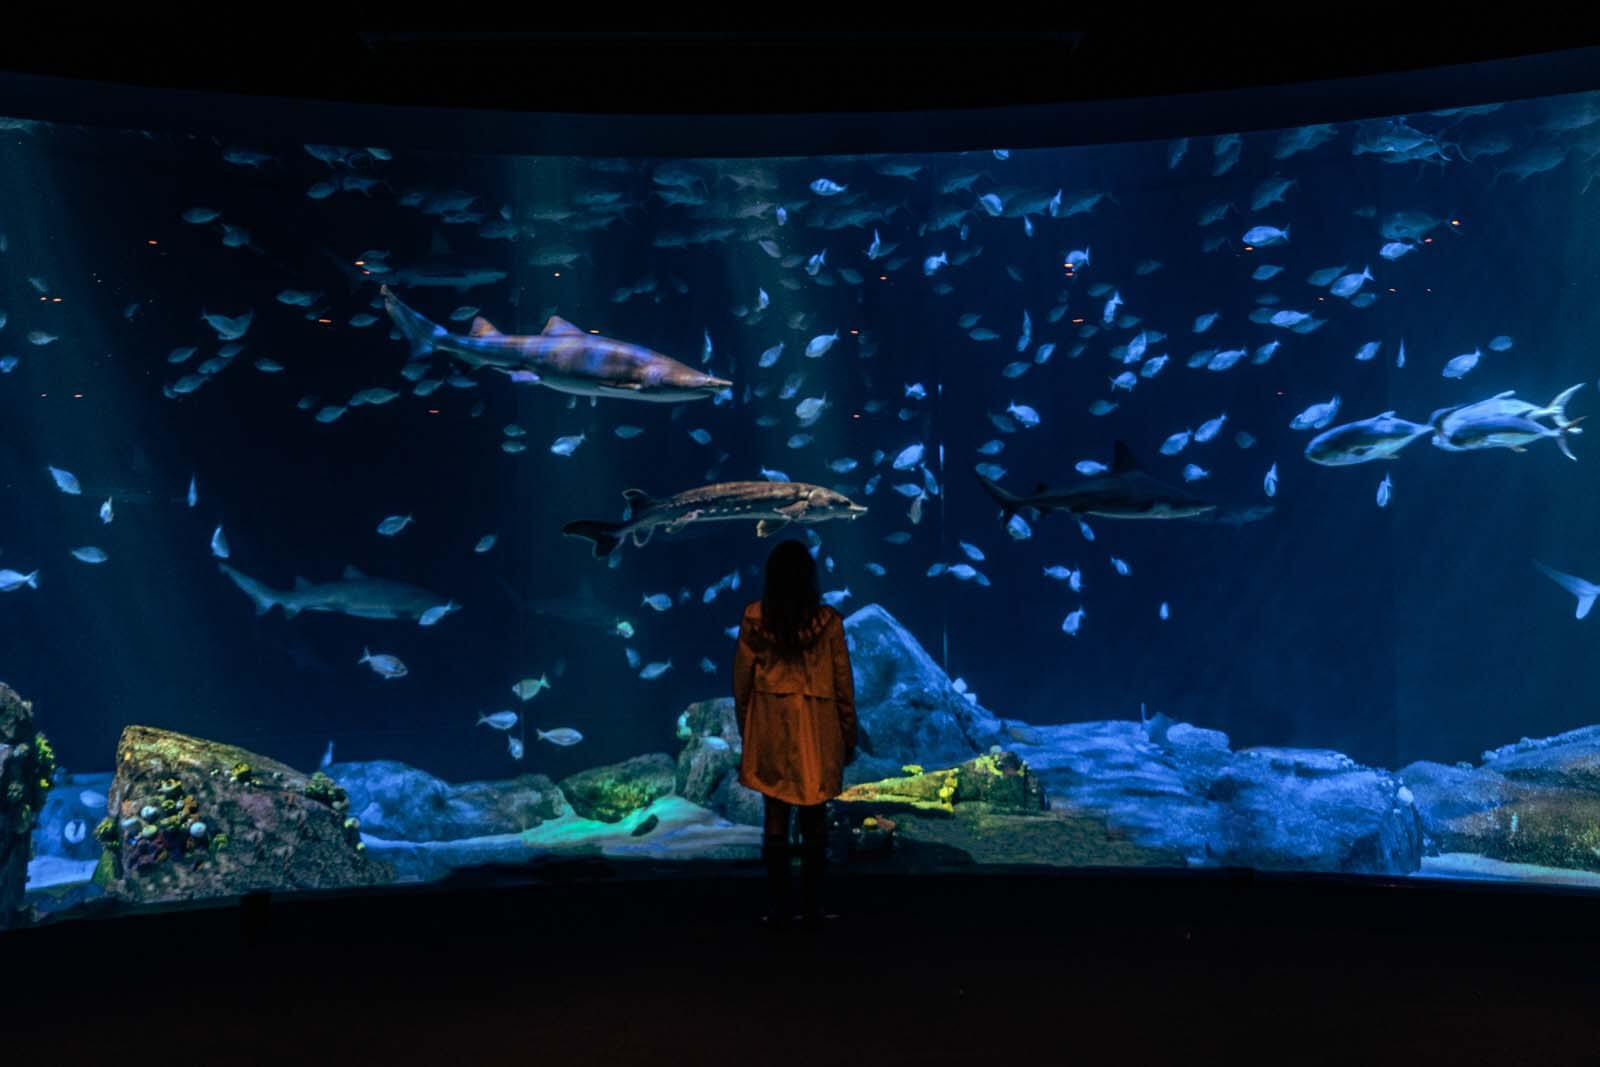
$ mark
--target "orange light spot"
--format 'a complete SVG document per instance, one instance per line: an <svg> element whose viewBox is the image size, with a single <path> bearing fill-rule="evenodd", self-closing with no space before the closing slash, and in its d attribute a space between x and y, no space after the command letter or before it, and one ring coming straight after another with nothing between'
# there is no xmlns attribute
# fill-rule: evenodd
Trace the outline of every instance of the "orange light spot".
<svg viewBox="0 0 1600 1067"><path fill-rule="evenodd" d="M561 272L557 271L553 274L554 277L558 278L560 277L560 273Z"/></svg>
<svg viewBox="0 0 1600 1067"><path fill-rule="evenodd" d="M600 330L596 329L591 329L587 331L594 335L598 335Z"/></svg>
<svg viewBox="0 0 1600 1067"><path fill-rule="evenodd" d="M316 321L320 324L331 324L331 320L326 318L320 318Z"/></svg>
<svg viewBox="0 0 1600 1067"><path fill-rule="evenodd" d="M851 417L854 419L859 419L862 417L860 413L853 413Z"/></svg>
<svg viewBox="0 0 1600 1067"><path fill-rule="evenodd" d="M1246 252L1250 252L1254 251L1254 247L1249 244L1245 245L1243 250Z"/></svg>
<svg viewBox="0 0 1600 1067"><path fill-rule="evenodd" d="M1453 226L1458 226L1461 224L1459 219L1454 219L1449 223Z"/></svg>
<svg viewBox="0 0 1600 1067"><path fill-rule="evenodd" d="M1387 290L1392 293L1394 293L1398 291L1393 287L1391 287Z"/></svg>
<svg viewBox="0 0 1600 1067"><path fill-rule="evenodd" d="M431 415L436 415L440 413L440 409L428 409L427 413Z"/></svg>
<svg viewBox="0 0 1600 1067"><path fill-rule="evenodd" d="M880 275L880 281L886 281L888 276L884 275Z"/></svg>
<svg viewBox="0 0 1600 1067"><path fill-rule="evenodd" d="M355 266L361 267L365 265L365 260L358 260L353 262Z"/></svg>
<svg viewBox="0 0 1600 1067"><path fill-rule="evenodd" d="M154 246L158 243L155 239L147 239L147 245Z"/></svg>
<svg viewBox="0 0 1600 1067"><path fill-rule="evenodd" d="M1431 237L1426 237L1422 240L1424 244L1431 244L1433 240Z"/></svg>
<svg viewBox="0 0 1600 1067"><path fill-rule="evenodd" d="M83 398L84 394L80 393L74 393L72 398L79 399Z"/></svg>
<svg viewBox="0 0 1600 1067"><path fill-rule="evenodd" d="M59 297L54 297L56 298L52 298L52 302L57 303L61 303L63 298Z"/></svg>
<svg viewBox="0 0 1600 1067"><path fill-rule="evenodd" d="M849 331L851 335L859 335L860 332L859 329L852 329Z"/></svg>
<svg viewBox="0 0 1600 1067"><path fill-rule="evenodd" d="M1074 318L1072 321L1073 324L1083 324L1085 321L1085 319L1080 317L1078 318Z"/></svg>

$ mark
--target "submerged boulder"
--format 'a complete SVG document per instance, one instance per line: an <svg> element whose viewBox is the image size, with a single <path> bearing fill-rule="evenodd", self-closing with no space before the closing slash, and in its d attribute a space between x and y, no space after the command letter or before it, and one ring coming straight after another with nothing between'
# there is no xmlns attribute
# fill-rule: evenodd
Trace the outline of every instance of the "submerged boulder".
<svg viewBox="0 0 1600 1067"><path fill-rule="evenodd" d="M1154 722L1106 721L1030 728L1032 743L1017 742L1014 747L1040 778L1055 810L1103 813L1109 827L1126 833L1133 842L1179 854L1188 865L1406 875L1419 869L1422 852L1422 826L1410 795L1394 774L1361 766L1335 751L1261 748L1232 753L1225 735L1182 723Z"/></svg>
<svg viewBox="0 0 1600 1067"><path fill-rule="evenodd" d="M1542 868L1600 871L1600 726L1590 726L1545 739L1526 739L1484 753L1484 766L1413 763L1398 773L1417 800L1429 854L1472 854L1499 861Z"/></svg>
<svg viewBox="0 0 1600 1067"><path fill-rule="evenodd" d="M733 700L728 697L691 704L678 718L678 734L686 742L677 759L674 787L677 794L696 804L709 808L734 824L761 825L763 818L762 795L737 781L742 747Z"/></svg>
<svg viewBox="0 0 1600 1067"><path fill-rule="evenodd" d="M902 624L880 606L873 603L858 610L844 621L853 668L856 706L860 729L858 765L846 768L845 781L854 783L886 776L901 764L919 762L931 765L950 765L987 751L993 743L1006 741L999 719L957 690L950 679Z"/></svg>
<svg viewBox="0 0 1600 1067"><path fill-rule="evenodd" d="M451 784L424 771L396 761L377 761L335 764L327 768L328 775L347 791L351 811L366 832L381 838L399 841L445 841L523 831L560 815L565 806L560 790L545 775L525 775L509 780Z"/></svg>
<svg viewBox="0 0 1600 1067"><path fill-rule="evenodd" d="M108 796L109 814L95 830L105 849L95 877L110 897L137 903L183 900L264 890L331 889L392 881L392 868L367 856L344 789L320 772L310 776L242 748L148 727L128 726L119 741L114 776Z"/></svg>
<svg viewBox="0 0 1600 1067"><path fill-rule="evenodd" d="M558 785L572 811L582 818L609 823L619 822L634 811L645 808L658 798L674 791L677 768L672 758L662 752L633 757L620 763L592 768L565 778Z"/></svg>
<svg viewBox="0 0 1600 1067"><path fill-rule="evenodd" d="M50 745L35 723L31 704L0 682L0 930L22 922L24 915L23 902L31 854L33 826L50 790L55 767Z"/></svg>

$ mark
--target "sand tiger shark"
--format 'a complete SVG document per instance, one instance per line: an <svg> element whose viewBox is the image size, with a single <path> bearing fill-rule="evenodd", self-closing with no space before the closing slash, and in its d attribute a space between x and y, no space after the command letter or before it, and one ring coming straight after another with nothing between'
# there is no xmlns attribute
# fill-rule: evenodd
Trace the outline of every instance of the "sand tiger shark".
<svg viewBox="0 0 1600 1067"><path fill-rule="evenodd" d="M1182 489L1160 481L1141 470L1125 443L1116 441L1111 469L1105 474L1085 479L1067 487L1053 489L1041 483L1031 495L1021 496L1010 493L980 473L974 472L984 489L1002 508L1006 522L1020 510L1031 509L1041 513L1060 510L1074 514L1123 519L1175 519L1200 517L1214 511L1217 505L1202 500Z"/></svg>
<svg viewBox="0 0 1600 1067"><path fill-rule="evenodd" d="M538 335L504 335L481 316L473 319L468 335L456 335L404 304L386 284L380 290L388 313L410 345L413 360L439 350L472 367L492 367L507 373L515 381L537 384L565 393L667 403L674 403L710 397L732 386L730 381L713 377L645 347L586 332L558 316L552 316Z"/></svg>
<svg viewBox="0 0 1600 1067"><path fill-rule="evenodd" d="M623 494L629 508L623 522L583 520L568 523L562 528L565 535L592 540L594 557L607 558L626 538L642 548L658 528L674 534L689 526L721 521L756 520L758 537L768 537L791 523L814 524L833 519L855 519L869 510L832 490L806 483L757 481L720 483L700 486L657 501L641 490L629 489Z"/></svg>
<svg viewBox="0 0 1600 1067"><path fill-rule="evenodd" d="M447 603L444 599L419 587L392 580L369 577L353 566L346 566L340 579L315 585L298 576L291 591L275 590L225 564L219 564L219 570L250 597L258 615L264 615L274 607L280 607L289 619L304 611L330 612L366 619L418 619L431 609Z"/></svg>

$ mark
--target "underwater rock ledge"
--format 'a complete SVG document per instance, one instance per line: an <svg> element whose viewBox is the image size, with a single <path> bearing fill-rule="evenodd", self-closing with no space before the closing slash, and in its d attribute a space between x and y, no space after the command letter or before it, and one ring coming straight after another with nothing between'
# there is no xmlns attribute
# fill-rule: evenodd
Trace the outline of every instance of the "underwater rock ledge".
<svg viewBox="0 0 1600 1067"><path fill-rule="evenodd" d="M94 878L111 898L137 903L235 895L257 890L327 889L387 882L394 878L392 868L365 855L357 820L349 816L347 793L324 774L305 775L288 766L238 747L144 726L128 726L119 741L115 774L108 797L108 814L94 833L105 847Z"/></svg>
<svg viewBox="0 0 1600 1067"><path fill-rule="evenodd" d="M55 767L50 745L35 723L32 706L4 683L0 683L0 930L18 924L26 918L23 908L32 849L32 832L37 815L45 805Z"/></svg>

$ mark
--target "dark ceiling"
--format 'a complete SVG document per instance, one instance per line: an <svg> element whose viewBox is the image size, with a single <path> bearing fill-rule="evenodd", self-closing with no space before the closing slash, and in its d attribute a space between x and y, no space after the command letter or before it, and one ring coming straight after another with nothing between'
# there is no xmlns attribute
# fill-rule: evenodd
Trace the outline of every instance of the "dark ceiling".
<svg viewBox="0 0 1600 1067"><path fill-rule="evenodd" d="M153 86L362 102L565 112L708 113L906 110L1109 99L1307 81L1500 59L1600 43L1600 35L1512 27L1504 19L1476 30L1335 30L1308 25L1202 30L1181 26L1132 31L845 33L425 33L228 25L154 26L147 22L79 27L69 34L10 27L0 38L0 70Z"/></svg>

